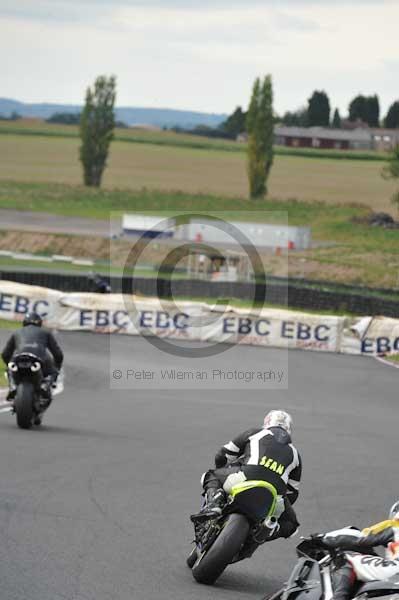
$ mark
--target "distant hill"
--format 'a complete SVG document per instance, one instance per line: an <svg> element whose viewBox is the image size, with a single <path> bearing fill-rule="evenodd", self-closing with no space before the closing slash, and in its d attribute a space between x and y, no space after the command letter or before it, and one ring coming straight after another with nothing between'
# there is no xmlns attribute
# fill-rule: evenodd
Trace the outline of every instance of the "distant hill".
<svg viewBox="0 0 399 600"><path fill-rule="evenodd" d="M128 125L151 125L159 127L179 127L187 129L192 129L199 125L204 125L210 127L216 127L227 118L228 115L196 112L191 111L167 109L124 107L120 107L116 109L116 119L124 122ZM70 105L43 103L37 103L33 104L23 103L12 99L0 98L0 116L6 117L10 117L13 112L25 117L34 117L43 119L47 119L55 113L73 113L80 112L82 107L78 105Z"/></svg>

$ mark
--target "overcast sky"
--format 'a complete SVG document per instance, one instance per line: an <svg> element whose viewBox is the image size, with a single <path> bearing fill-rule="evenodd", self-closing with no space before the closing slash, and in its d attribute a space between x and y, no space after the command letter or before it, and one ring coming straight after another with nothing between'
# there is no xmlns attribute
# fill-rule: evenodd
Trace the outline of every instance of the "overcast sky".
<svg viewBox="0 0 399 600"><path fill-rule="evenodd" d="M313 89L326 89L333 107L338 106L345 114L350 99L359 92L367 94L378 93L384 113L391 102L399 98L399 45L398 40L399 0L0 0L0 96L32 102L82 103L85 87L99 74L116 74L118 81L118 106L164 107L229 113L238 105L247 106L252 82L256 76L271 73L274 81L275 109L280 113L303 106Z"/></svg>

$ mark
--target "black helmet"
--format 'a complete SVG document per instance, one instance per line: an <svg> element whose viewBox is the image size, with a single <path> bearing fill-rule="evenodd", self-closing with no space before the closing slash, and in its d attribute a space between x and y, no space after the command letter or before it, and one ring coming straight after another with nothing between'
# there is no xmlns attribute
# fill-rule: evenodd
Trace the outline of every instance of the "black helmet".
<svg viewBox="0 0 399 600"><path fill-rule="evenodd" d="M40 327L42 326L42 318L36 313L34 312L30 312L25 315L23 322L23 326L32 325L34 325Z"/></svg>

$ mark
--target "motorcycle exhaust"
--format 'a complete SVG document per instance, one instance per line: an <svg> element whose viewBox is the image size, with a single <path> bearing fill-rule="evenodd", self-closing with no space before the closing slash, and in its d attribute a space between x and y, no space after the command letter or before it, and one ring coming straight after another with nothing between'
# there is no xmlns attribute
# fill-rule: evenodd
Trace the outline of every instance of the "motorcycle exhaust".
<svg viewBox="0 0 399 600"><path fill-rule="evenodd" d="M278 527L278 521L276 517L272 516L263 521L264 526L270 530L270 535L272 535L277 527Z"/></svg>

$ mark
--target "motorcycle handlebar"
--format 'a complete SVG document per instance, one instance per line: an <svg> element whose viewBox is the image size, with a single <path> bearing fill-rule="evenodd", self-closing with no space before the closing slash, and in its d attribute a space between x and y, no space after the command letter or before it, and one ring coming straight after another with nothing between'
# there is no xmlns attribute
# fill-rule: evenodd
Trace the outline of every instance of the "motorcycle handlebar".
<svg viewBox="0 0 399 600"><path fill-rule="evenodd" d="M301 542L297 547L297 554L304 555L325 562L336 559L342 555L345 551L339 548L333 548L329 547L323 543L323 536L319 535L315 535L308 537L302 537ZM324 554L317 554L321 552Z"/></svg>

